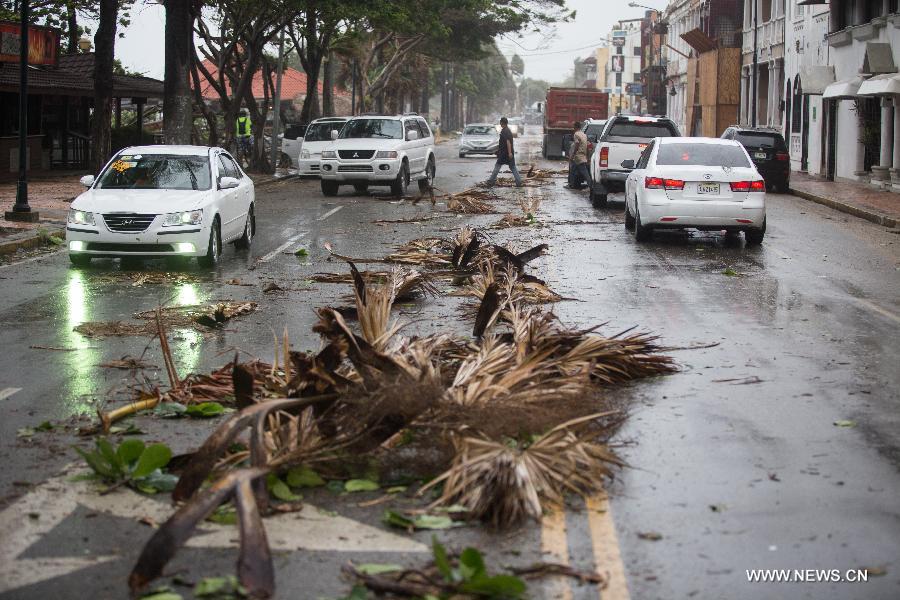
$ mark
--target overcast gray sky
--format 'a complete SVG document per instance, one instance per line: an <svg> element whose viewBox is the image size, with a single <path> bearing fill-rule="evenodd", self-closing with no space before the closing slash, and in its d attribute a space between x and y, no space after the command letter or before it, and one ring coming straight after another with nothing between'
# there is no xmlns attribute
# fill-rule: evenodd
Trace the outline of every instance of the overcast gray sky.
<svg viewBox="0 0 900 600"><path fill-rule="evenodd" d="M643 9L628 7L628 0L568 0L568 7L577 11L576 20L545 29L538 33L529 33L520 39L512 34L498 40L501 51L509 57L516 51L525 60L525 76L557 82L565 78L571 70L573 59L587 54L591 48L596 47L608 33L611 26L620 19L636 18L643 15ZM142 72L153 77L162 78L164 54L163 47L164 21L164 7L154 2L138 2L133 10L131 25L125 31L125 37L116 42L116 55L126 67ZM665 7L665 0L645 0L642 4L661 9Z"/></svg>

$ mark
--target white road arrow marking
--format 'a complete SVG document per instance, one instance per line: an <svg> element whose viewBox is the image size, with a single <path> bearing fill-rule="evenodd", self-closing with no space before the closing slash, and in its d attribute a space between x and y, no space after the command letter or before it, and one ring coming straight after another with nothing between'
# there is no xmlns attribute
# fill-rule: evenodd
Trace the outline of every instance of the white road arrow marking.
<svg viewBox="0 0 900 600"><path fill-rule="evenodd" d="M70 467L65 473L38 486L0 514L0 529L3 533L3 542L0 546L0 593L54 578L119 558L114 556L74 557L25 559L19 558L26 550L73 513L79 506L108 515L136 520L146 516L162 524L175 510L168 504L123 488L102 496L91 482L74 482L69 479L83 470ZM341 516L332 516L306 503L300 512L279 514L265 520L270 546L277 551L395 552L416 553L428 552L427 546L409 538ZM205 522L201 530L186 544L191 547L233 548L237 546L239 536L236 527Z"/></svg>

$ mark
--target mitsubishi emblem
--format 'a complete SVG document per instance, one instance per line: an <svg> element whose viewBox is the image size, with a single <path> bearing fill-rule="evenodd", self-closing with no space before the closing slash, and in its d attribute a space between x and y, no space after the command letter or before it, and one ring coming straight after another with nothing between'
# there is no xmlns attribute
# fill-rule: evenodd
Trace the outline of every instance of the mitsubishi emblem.
<svg viewBox="0 0 900 600"><path fill-rule="evenodd" d="M353 158L359 158L359 157L358 153L355 152L353 156Z"/></svg>
<svg viewBox="0 0 900 600"><path fill-rule="evenodd" d="M710 174L706 174L704 178L708 180L711 179L711 175Z"/></svg>

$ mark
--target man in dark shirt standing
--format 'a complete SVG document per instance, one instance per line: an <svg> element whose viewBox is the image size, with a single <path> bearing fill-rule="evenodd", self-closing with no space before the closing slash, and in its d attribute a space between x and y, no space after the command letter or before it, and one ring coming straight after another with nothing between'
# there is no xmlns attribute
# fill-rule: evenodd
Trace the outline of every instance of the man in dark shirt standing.
<svg viewBox="0 0 900 600"><path fill-rule="evenodd" d="M516 183L516 187L522 187L521 177L516 167L513 144L513 137L512 133L508 127L508 121L506 117L500 119L501 130L500 135L500 141L497 158L493 171L487 182L487 186L494 186L501 166L508 165Z"/></svg>

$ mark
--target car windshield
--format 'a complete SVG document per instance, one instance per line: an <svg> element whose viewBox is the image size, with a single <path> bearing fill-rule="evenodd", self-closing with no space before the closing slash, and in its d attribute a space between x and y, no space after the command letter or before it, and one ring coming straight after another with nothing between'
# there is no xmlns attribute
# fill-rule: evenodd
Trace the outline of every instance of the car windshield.
<svg viewBox="0 0 900 600"><path fill-rule="evenodd" d="M304 140L309 142L316 141L331 141L331 131L334 130L340 131L345 123L339 122L321 122L319 123L313 123L308 126Z"/></svg>
<svg viewBox="0 0 900 600"><path fill-rule="evenodd" d="M587 126L585 130L585 134L589 136L593 135L594 136L599 136L602 132L605 125L605 121L600 123L593 123Z"/></svg>
<svg viewBox="0 0 900 600"><path fill-rule="evenodd" d="M648 121L626 121L618 121L613 123L607 136L609 141L641 141L646 142L655 137L672 137L677 136L677 133L672 125L664 122Z"/></svg>
<svg viewBox="0 0 900 600"><path fill-rule="evenodd" d="M172 155L162 154L141 154L127 155L123 154L118 156L101 175L97 188L102 189L158 189L181 190L210 190L211 180L209 160L207 156Z"/></svg>
<svg viewBox="0 0 900 600"><path fill-rule="evenodd" d="M660 144L656 160L657 165L732 167L750 167L750 163L743 149L737 146L729 144L704 144L679 143L675 144Z"/></svg>
<svg viewBox="0 0 900 600"><path fill-rule="evenodd" d="M496 129L490 125L479 125L477 126L470 126L466 127L464 131L464 135L478 136L491 135L496 135L497 133Z"/></svg>
<svg viewBox="0 0 900 600"><path fill-rule="evenodd" d="M744 146L773 148L777 150L786 150L786 146L784 141L780 135L772 133L758 132L738 132L734 138Z"/></svg>
<svg viewBox="0 0 900 600"><path fill-rule="evenodd" d="M340 136L341 139L355 138L372 138L403 139L403 130L402 125L399 120L389 119L353 119L346 124L342 130Z"/></svg>

